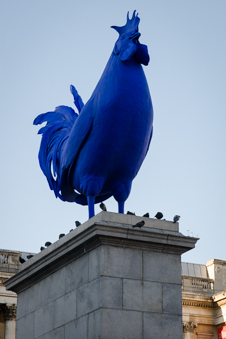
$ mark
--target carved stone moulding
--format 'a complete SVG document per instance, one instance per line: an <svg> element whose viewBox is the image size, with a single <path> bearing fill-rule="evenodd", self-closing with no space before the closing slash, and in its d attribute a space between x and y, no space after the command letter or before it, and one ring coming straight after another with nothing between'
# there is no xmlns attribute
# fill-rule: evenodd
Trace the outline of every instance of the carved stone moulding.
<svg viewBox="0 0 226 339"><path fill-rule="evenodd" d="M214 337L213 333L200 332L196 332L197 338L198 339L213 339Z"/></svg>
<svg viewBox="0 0 226 339"><path fill-rule="evenodd" d="M0 307L0 322L15 320L16 320L16 314L17 306L14 304L1 304Z"/></svg>
<svg viewBox="0 0 226 339"><path fill-rule="evenodd" d="M197 328L198 324L197 326L197 323L191 322L183 322L183 332L185 333L189 332L194 333L194 329Z"/></svg>
<svg viewBox="0 0 226 339"><path fill-rule="evenodd" d="M202 301L204 302L197 301L183 300L182 303L183 306L190 306L199 307L210 308L214 308L214 303L206 302Z"/></svg>

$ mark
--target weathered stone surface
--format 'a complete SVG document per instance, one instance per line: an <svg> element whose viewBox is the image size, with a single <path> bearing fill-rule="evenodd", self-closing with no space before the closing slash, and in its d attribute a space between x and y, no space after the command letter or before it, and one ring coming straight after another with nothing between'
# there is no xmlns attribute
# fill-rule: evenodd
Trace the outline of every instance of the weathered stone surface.
<svg viewBox="0 0 226 339"><path fill-rule="evenodd" d="M182 290L181 285L171 284L163 284L163 313L168 313L176 315L182 315Z"/></svg>
<svg viewBox="0 0 226 339"><path fill-rule="evenodd" d="M54 328L56 328L65 324L75 319L76 319L76 291L73 291L69 293L54 301Z"/></svg>
<svg viewBox="0 0 226 339"><path fill-rule="evenodd" d="M26 316L28 312L27 313L28 303L28 299L29 289L24 291L18 296L17 301L17 320L18 320L22 317Z"/></svg>
<svg viewBox="0 0 226 339"><path fill-rule="evenodd" d="M181 284L181 260L180 255L161 253L148 251L144 251L143 254L144 265L143 270L143 277L145 280L170 283Z"/></svg>
<svg viewBox="0 0 226 339"><path fill-rule="evenodd" d="M63 326L61 327L60 327L56 329L55 329L52 331L47 333L42 336L42 339L60 339L64 338L64 326Z"/></svg>
<svg viewBox="0 0 226 339"><path fill-rule="evenodd" d="M108 339L122 338L127 339L135 339L142 338L142 313L140 312L122 310L106 309L102 309L102 337Z"/></svg>
<svg viewBox="0 0 226 339"><path fill-rule="evenodd" d="M100 299L100 278L98 278L82 286L77 289L77 317L80 317L93 311L99 308L101 300Z"/></svg>
<svg viewBox="0 0 226 339"><path fill-rule="evenodd" d="M97 310L89 314L88 321L88 339L101 338L101 328L102 314L102 310L100 309Z"/></svg>
<svg viewBox="0 0 226 339"><path fill-rule="evenodd" d="M161 338L163 337L169 339L181 339L183 338L182 327L182 320L181 316L177 315L164 314L150 313L144 313L144 334L143 338L146 339L152 339Z"/></svg>
<svg viewBox="0 0 226 339"><path fill-rule="evenodd" d="M84 338L88 338L88 316L83 316L65 325L65 337L62 338L69 339L73 339L77 338L80 339Z"/></svg>
<svg viewBox="0 0 226 339"><path fill-rule="evenodd" d="M160 283L146 281L138 280L123 279L123 308L126 309L142 311L158 312L162 312L162 284Z"/></svg>
<svg viewBox="0 0 226 339"><path fill-rule="evenodd" d="M66 292L69 292L85 284L89 281L88 272L89 274L88 268L89 270L88 257L89 259L88 254L85 254L66 266L65 269L65 274Z"/></svg>
<svg viewBox="0 0 226 339"><path fill-rule="evenodd" d="M88 339L94 339L98 338L105 339L116 339L120 338L129 339L135 339L142 338L142 312L139 312L124 310L106 309L102 309L94 312L89 315L89 332Z"/></svg>
<svg viewBox="0 0 226 339"><path fill-rule="evenodd" d="M136 279L142 279L142 252L141 250L119 247L107 246L103 246L102 251L101 274L107 276Z"/></svg>
<svg viewBox="0 0 226 339"><path fill-rule="evenodd" d="M49 303L51 304L46 305L34 312L34 338L51 331L54 329L54 302Z"/></svg>
<svg viewBox="0 0 226 339"><path fill-rule="evenodd" d="M118 309L122 309L122 305L123 301L122 294L123 285L122 280L121 278L105 277L101 277L101 307L113 308Z"/></svg>
<svg viewBox="0 0 226 339"><path fill-rule="evenodd" d="M89 266L88 264L89 270L89 281L90 281L99 277L100 275L101 256L101 254L102 249L100 246L92 250L92 252L89 252Z"/></svg>
<svg viewBox="0 0 226 339"><path fill-rule="evenodd" d="M34 313L32 313L22 318L17 320L16 333L16 338L20 339L25 338L34 338Z"/></svg>

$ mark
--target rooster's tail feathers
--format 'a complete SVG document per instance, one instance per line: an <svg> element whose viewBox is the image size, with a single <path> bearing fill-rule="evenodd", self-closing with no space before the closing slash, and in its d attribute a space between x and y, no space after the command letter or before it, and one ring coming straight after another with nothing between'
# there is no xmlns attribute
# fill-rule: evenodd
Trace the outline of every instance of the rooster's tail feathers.
<svg viewBox="0 0 226 339"><path fill-rule="evenodd" d="M65 141L69 136L72 127L78 115L72 108L65 106L58 106L54 112L49 112L38 115L34 121L34 125L43 124L41 123L46 122L46 126L45 126L39 130L38 134L42 134L42 137L39 154L39 160L40 166L49 183L50 189L54 191L56 197L58 197L63 200L60 190L61 170L61 166L60 162L62 149Z"/></svg>

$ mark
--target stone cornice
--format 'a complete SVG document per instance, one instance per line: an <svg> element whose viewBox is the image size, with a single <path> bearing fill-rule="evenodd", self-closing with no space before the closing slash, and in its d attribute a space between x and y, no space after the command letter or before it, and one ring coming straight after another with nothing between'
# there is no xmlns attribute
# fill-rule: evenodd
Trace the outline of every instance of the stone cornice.
<svg viewBox="0 0 226 339"><path fill-rule="evenodd" d="M190 293L182 291L182 305L185 306L197 307L208 308L213 308L215 307L215 303L213 301L212 296L207 296L199 294L194 293Z"/></svg>
<svg viewBox="0 0 226 339"><path fill-rule="evenodd" d="M208 308L217 308L226 305L226 295L224 295L220 298L218 300L214 294L212 297L206 297L202 296L202 298L199 296L195 294L192 295L192 298L190 294L189 293L186 298L186 292L183 292L182 295L182 305L185 306L199 307Z"/></svg>
<svg viewBox="0 0 226 339"><path fill-rule="evenodd" d="M204 302L192 300L182 300L182 306L190 306L195 307L210 308L214 308L215 306L213 302Z"/></svg>
<svg viewBox="0 0 226 339"><path fill-rule="evenodd" d="M176 231L164 230L160 229L161 221L158 221L159 228L144 227L140 229L132 228L135 222L126 215L103 212L68 234L41 252L36 255L21 266L21 271L17 274L5 282L5 286L9 289L17 293L22 291L31 285L35 281L40 280L74 260L75 258L83 255L99 245L108 245L121 247L134 248L141 250L157 251L166 253L181 254L194 247L198 238L187 237ZM136 217L136 222L145 219ZM163 220L163 226L167 223L173 224ZM148 218L147 224L152 222ZM131 220L131 225L127 221Z"/></svg>

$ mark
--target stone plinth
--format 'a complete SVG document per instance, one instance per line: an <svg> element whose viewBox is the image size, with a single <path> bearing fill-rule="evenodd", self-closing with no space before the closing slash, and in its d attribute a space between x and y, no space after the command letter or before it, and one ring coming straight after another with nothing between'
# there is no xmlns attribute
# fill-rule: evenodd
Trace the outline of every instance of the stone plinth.
<svg viewBox="0 0 226 339"><path fill-rule="evenodd" d="M182 333L181 254L193 248L198 238L186 237L179 233L177 223L106 212L102 212L97 215L38 254L21 266L21 271L6 282L5 286L18 294L17 319L17 339L70 339L74 338L85 339L154 339L162 337L170 339L182 339ZM140 229L131 227L141 220L145 220L145 226Z"/></svg>

